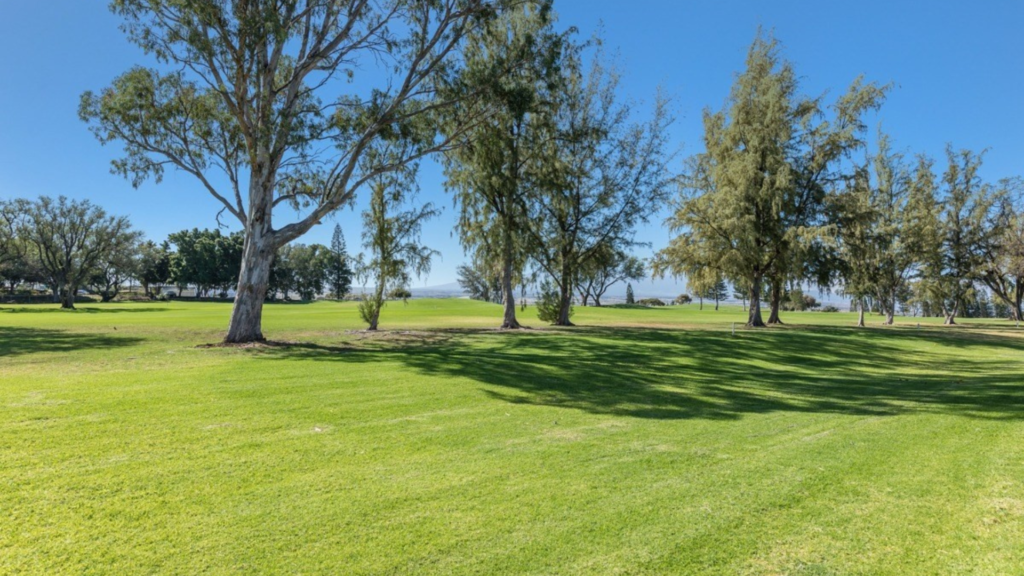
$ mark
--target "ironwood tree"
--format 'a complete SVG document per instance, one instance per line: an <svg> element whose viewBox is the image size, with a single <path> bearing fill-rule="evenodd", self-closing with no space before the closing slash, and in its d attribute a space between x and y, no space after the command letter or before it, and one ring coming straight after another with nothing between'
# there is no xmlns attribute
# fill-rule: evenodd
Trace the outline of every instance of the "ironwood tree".
<svg viewBox="0 0 1024 576"><path fill-rule="evenodd" d="M461 137L459 145L445 156L446 187L453 192L459 211L457 229L461 243L474 260L495 262L500 274L503 309L502 329L516 329L521 327L516 317L514 287L521 282L530 251L530 209L537 202L535 162L548 150L541 142L551 134L546 127L553 88L558 76L559 58L566 35L553 32L550 1L526 1L478 29L468 39L465 52L465 70L460 83L450 86L453 93L478 93L484 96L474 100L460 99L473 105L454 108L454 114L473 114L487 118Z"/></svg>
<svg viewBox="0 0 1024 576"><path fill-rule="evenodd" d="M617 69L607 63L601 49L596 49L590 62L585 62L590 45L568 42L563 45L560 69L550 105L546 110L552 120L546 126L552 137L542 139L540 146L546 152L534 159L539 199L530 206L530 225L525 229L534 238L532 257L548 276L558 293L558 314L552 323L564 326L571 325L569 317L579 275L590 259L600 259L607 250L622 252L636 247L635 229L663 205L668 196L671 180L667 169L672 156L668 148L668 129L672 122L668 100L659 94L653 102L650 119L638 122L633 103L618 98L621 76Z"/></svg>
<svg viewBox="0 0 1024 576"><path fill-rule="evenodd" d="M420 235L423 223L439 214L439 210L429 203L402 210L414 197L416 189L416 172L414 164L401 171L381 175L371 183L369 208L363 212L363 242L368 254L358 256L358 274L363 281L372 285L372 293L364 295L359 304L359 315L371 331L377 330L381 311L389 293L407 294L412 275L420 276L429 272L432 259L438 252L420 244Z"/></svg>
<svg viewBox="0 0 1024 576"><path fill-rule="evenodd" d="M797 76L791 65L781 58L776 40L759 34L748 52L745 71L737 77L724 110L704 113L704 152L692 157L682 183L682 195L668 225L679 234L661 254L670 267L710 266L749 287L748 326L765 326L761 311L762 287L768 283L771 309L769 322L777 322L786 281L805 279L810 272L803 256L815 253L806 247L819 240L827 224L825 197L829 188L847 177L840 162L863 145L864 114L880 105L887 88L857 80L830 106L820 97L799 96Z"/></svg>

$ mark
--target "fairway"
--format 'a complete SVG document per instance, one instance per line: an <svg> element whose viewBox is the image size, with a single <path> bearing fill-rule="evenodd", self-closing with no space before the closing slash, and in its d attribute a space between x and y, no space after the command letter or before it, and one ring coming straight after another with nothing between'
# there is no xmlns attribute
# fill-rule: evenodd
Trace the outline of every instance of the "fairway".
<svg viewBox="0 0 1024 576"><path fill-rule="evenodd" d="M280 345L241 348L201 347L223 337L231 305L187 302L82 305L76 312L45 305L0 306L0 574L747 574L839 575L854 574L1024 574L1024 331L1005 321L967 321L943 328L940 319L897 318L897 326L856 329L854 314L788 313L783 327L748 331L740 307L576 308L575 328L543 329L532 308L520 316L535 330L500 332L501 306L460 299L389 302L378 335L363 334L355 303L268 304L263 332Z"/></svg>

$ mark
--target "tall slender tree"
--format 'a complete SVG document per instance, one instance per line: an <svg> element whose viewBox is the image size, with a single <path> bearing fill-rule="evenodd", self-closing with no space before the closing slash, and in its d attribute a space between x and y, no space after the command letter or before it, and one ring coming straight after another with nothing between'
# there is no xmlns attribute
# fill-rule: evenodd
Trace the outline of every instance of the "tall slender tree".
<svg viewBox="0 0 1024 576"><path fill-rule="evenodd" d="M484 97L473 102L487 119L477 125L462 138L459 146L445 156L446 187L453 192L460 210L457 228L462 245L479 261L496 262L500 273L504 311L501 327L505 329L521 328L516 316L514 288L520 282L529 252L529 207L536 202L535 174L530 171L538 157L548 149L541 144L550 133L546 128L546 110L550 105L551 89L556 82L563 35L553 32L550 0L522 2L470 35L465 52L465 81L452 87L453 92L483 93ZM456 108L455 114L463 114L462 108Z"/></svg>
<svg viewBox="0 0 1024 576"><path fill-rule="evenodd" d="M1001 180L998 195L998 203L994 217L988 220L988 225L993 228L983 235L985 241L977 248L983 259L983 263L979 272L979 279L1008 310L1010 318L1017 321L1024 320L1024 310L1021 305L1024 298L1024 207L1022 203L1024 192L1024 181L1016 178Z"/></svg>
<svg viewBox="0 0 1024 576"><path fill-rule="evenodd" d="M980 247L992 242L992 236L1003 228L990 222L999 217L999 200L995 190L981 179L979 173L984 155L967 150L955 151L952 146L947 146L947 167L942 177L941 212L931 225L937 232L933 237L931 256L925 259L924 273L927 288L936 302L941 306L945 324L952 325L964 306L969 292L982 274L985 266L985 256Z"/></svg>
<svg viewBox="0 0 1024 576"><path fill-rule="evenodd" d="M607 249L624 251L636 246L635 227L644 223L667 200L670 182L667 166L672 156L668 150L668 128L672 121L667 100L659 95L654 102L651 118L644 122L637 122L631 104L619 100L620 74L606 63L601 49L596 50L589 65L584 60L589 46L566 42L561 59L561 71L549 109L551 137L541 142L547 152L535 158L540 198L532 204L529 232L534 238L533 257L550 278L558 292L558 312L555 325L571 325L569 315L575 289L574 284L586 263Z"/></svg>
<svg viewBox="0 0 1024 576"><path fill-rule="evenodd" d="M363 232L364 246L368 251L367 257L359 256L359 273L365 282L372 283L373 290L360 301L359 312L362 320L368 324L368 330L377 330L381 311L385 303L387 295L400 290L407 291L412 275L420 276L429 272L432 258L439 253L420 244L420 234L423 223L440 213L430 202L405 211L399 210L415 193L415 168L411 166L400 172L393 172L375 179L371 184L369 208L363 214L364 228Z"/></svg>
<svg viewBox="0 0 1024 576"><path fill-rule="evenodd" d="M336 224L334 229L330 248L326 258L327 283L335 300L342 300L351 289L352 279L354 273L351 267L350 258L347 253L345 239L340 225Z"/></svg>
<svg viewBox="0 0 1024 576"><path fill-rule="evenodd" d="M833 207L841 259L843 263L841 274L845 293L857 301L861 310L858 325L863 325L864 304L869 298L878 305L885 317L884 324L892 325L902 292L906 291L924 256L929 233L930 215L934 201L934 180L929 159L919 158L916 169L912 169L901 153L893 152L888 136L879 133L877 153L859 169L848 186L836 196Z"/></svg>

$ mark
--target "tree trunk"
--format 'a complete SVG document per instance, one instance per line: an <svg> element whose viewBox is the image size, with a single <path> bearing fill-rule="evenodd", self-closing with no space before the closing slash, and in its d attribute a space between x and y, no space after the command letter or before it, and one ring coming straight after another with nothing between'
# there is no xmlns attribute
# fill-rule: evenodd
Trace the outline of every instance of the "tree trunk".
<svg viewBox="0 0 1024 576"><path fill-rule="evenodd" d="M510 240L506 238L506 244L503 255L501 284L504 309L503 321L500 329L519 329L521 327L516 318L516 313L515 302L512 279L513 271L513 261Z"/></svg>
<svg viewBox="0 0 1024 576"><path fill-rule="evenodd" d="M945 320L944 318L944 325L956 325L955 319L958 311L959 303L959 297L954 304L951 310L944 311Z"/></svg>
<svg viewBox="0 0 1024 576"><path fill-rule="evenodd" d="M561 281L559 286L560 292L560 302L558 319L554 325L563 326L571 326L575 325L570 321L570 314L572 307L572 290L571 281L572 275L567 266L563 264L562 268ZM565 261L563 256L563 262Z"/></svg>
<svg viewBox="0 0 1024 576"><path fill-rule="evenodd" d="M718 311L719 309L719 300L717 296L716 295L715 302L715 311Z"/></svg>
<svg viewBox="0 0 1024 576"><path fill-rule="evenodd" d="M1014 290L1014 305L1013 309L1014 317L1014 322L1020 322L1024 319L1021 315L1021 299L1024 299L1024 278L1018 278L1016 287Z"/></svg>
<svg viewBox="0 0 1024 576"><path fill-rule="evenodd" d="M699 310L703 311L703 297L701 296L699 296Z"/></svg>
<svg viewBox="0 0 1024 576"><path fill-rule="evenodd" d="M858 304L858 310L859 308L857 327L865 327L865 307L864 298L860 298Z"/></svg>
<svg viewBox="0 0 1024 576"><path fill-rule="evenodd" d="M879 300L885 308L885 314L886 316L883 325L893 325L894 323L895 308L896 302L896 296L895 291L892 291L884 301Z"/></svg>
<svg viewBox="0 0 1024 576"><path fill-rule="evenodd" d="M762 278L760 274L756 274L751 284L750 293L750 300L748 308L748 319L747 326L754 327L764 327L765 324L762 318L760 305Z"/></svg>
<svg viewBox="0 0 1024 576"><path fill-rule="evenodd" d="M378 286L375 292L373 303L374 303L374 309L369 320L367 331L378 331L379 319L382 309L384 301L384 291L383 287L384 283L379 277L377 283Z"/></svg>
<svg viewBox="0 0 1024 576"><path fill-rule="evenodd" d="M74 303L75 299L75 294L76 290L72 286L68 285L64 289L62 293L61 300L61 309L75 309Z"/></svg>
<svg viewBox="0 0 1024 576"><path fill-rule="evenodd" d="M269 220L269 206L261 210L253 210L243 247L243 255L235 299L227 335L224 339L224 343L244 343L265 341L261 328L262 310L269 284L270 272L276 252L276 247Z"/></svg>
<svg viewBox="0 0 1024 576"><path fill-rule="evenodd" d="M770 299L770 313L768 321L768 325L779 324L783 324L779 316L782 293L782 280L771 280Z"/></svg>

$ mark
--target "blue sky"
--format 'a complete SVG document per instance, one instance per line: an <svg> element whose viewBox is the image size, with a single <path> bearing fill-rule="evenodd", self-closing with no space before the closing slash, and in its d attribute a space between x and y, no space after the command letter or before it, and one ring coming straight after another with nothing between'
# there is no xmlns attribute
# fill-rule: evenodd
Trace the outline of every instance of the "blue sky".
<svg viewBox="0 0 1024 576"><path fill-rule="evenodd" d="M958 148L989 149L982 176L991 180L1024 173L1024 36L1024 3L1016 0L965 2L874 0L857 2L734 0L679 1L555 0L561 26L575 25L587 37L602 25L607 47L617 52L624 73L623 96L649 102L660 85L673 97L677 120L671 132L683 155L700 151L702 108L720 109L758 26L773 30L801 78L803 92L839 94L859 75L895 86L882 111L870 119L872 125L882 124L900 150L927 153L941 162L947 141ZM150 64L136 47L127 42L104 1L50 0L43 2L0 1L0 76L0 198L64 195L90 199L111 212L126 215L151 238L161 241L168 233L185 228L214 226L218 205L187 176L169 173L161 184L149 183L135 191L126 181L109 173L109 161L119 153L116 146L101 147L77 117L78 96L87 89L99 90L133 64ZM415 285L436 285L454 281L456 266L465 259L453 233L454 212L437 167L427 164L421 174L421 198L445 207L444 215L425 228L425 242L443 253L429 278ZM343 226L351 253L358 250L361 200L354 210L346 209L308 234L300 241L328 243L335 221ZM660 214L639 235L658 249L669 241Z"/></svg>

